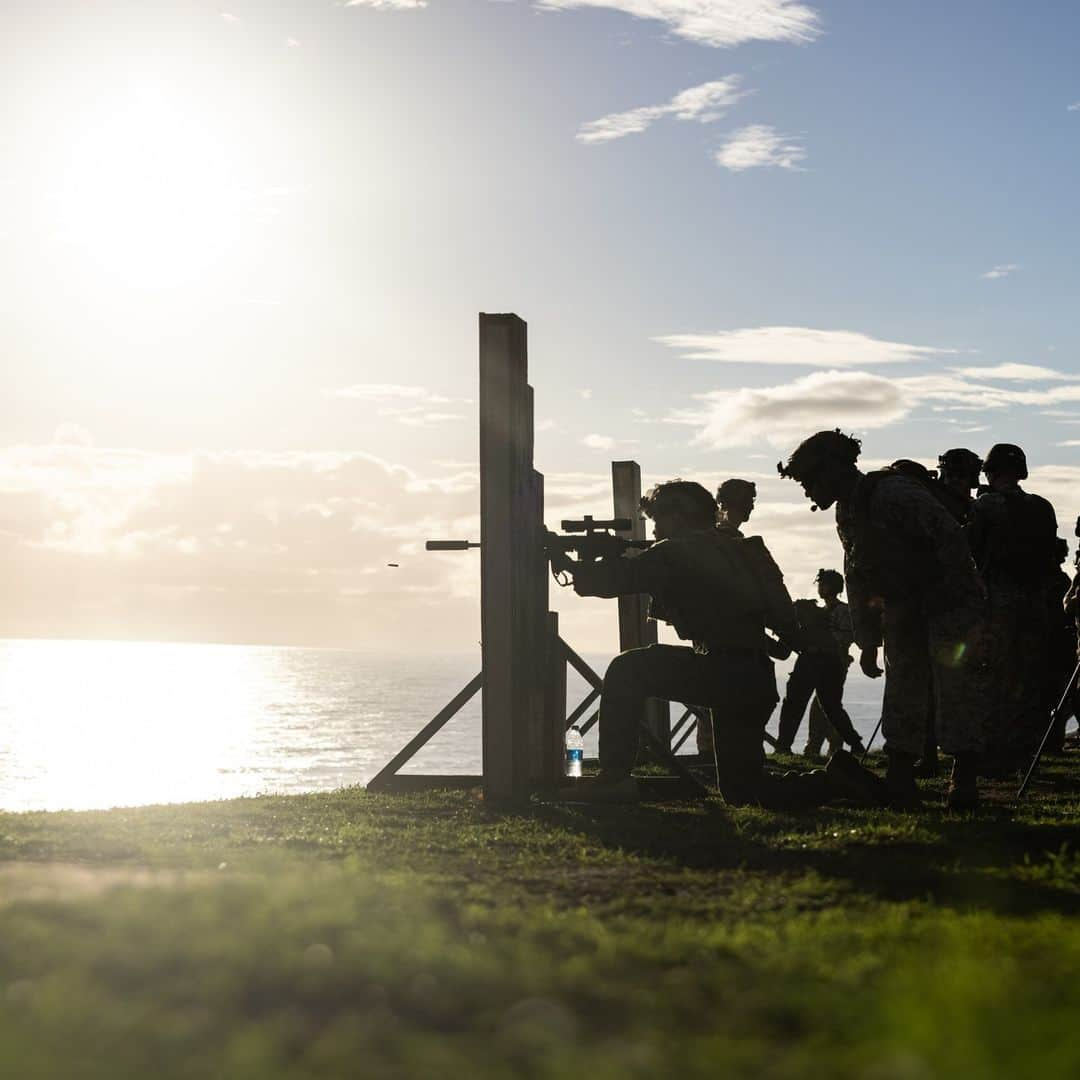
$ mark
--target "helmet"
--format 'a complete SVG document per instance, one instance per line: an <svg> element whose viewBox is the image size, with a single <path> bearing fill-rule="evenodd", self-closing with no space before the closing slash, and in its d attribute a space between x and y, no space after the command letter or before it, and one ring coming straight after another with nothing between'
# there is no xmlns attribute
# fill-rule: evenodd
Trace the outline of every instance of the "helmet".
<svg viewBox="0 0 1080 1080"><path fill-rule="evenodd" d="M701 521L703 527L715 524L717 508L716 501L707 489L695 482L677 478L670 481L658 484L648 490L641 500L640 505L642 511L649 517L655 517L657 512L676 512L684 514L688 518Z"/></svg>
<svg viewBox="0 0 1080 1080"><path fill-rule="evenodd" d="M819 583L829 582L834 586L837 593L843 591L844 585L844 579L841 573L833 569L819 569L815 578L815 583Z"/></svg>
<svg viewBox="0 0 1080 1080"><path fill-rule="evenodd" d="M861 448L861 442L853 437L843 434L839 429L817 432L802 442L790 456L787 463L778 463L777 470L781 476L801 481L808 478L828 464L838 464L853 465L858 458Z"/></svg>
<svg viewBox="0 0 1080 1080"><path fill-rule="evenodd" d="M982 471L983 462L973 451L963 448L955 448L946 451L938 457L939 470L961 475L977 475Z"/></svg>
<svg viewBox="0 0 1080 1080"><path fill-rule="evenodd" d="M738 478L732 478L722 482L717 491L716 500L722 507L734 503L743 504L756 498L756 483Z"/></svg>
<svg viewBox="0 0 1080 1080"><path fill-rule="evenodd" d="M1024 452L1020 447L1013 444L995 444L988 453L984 462L983 471L987 473L1004 469L1015 470L1020 480L1026 479L1028 475L1026 456Z"/></svg>

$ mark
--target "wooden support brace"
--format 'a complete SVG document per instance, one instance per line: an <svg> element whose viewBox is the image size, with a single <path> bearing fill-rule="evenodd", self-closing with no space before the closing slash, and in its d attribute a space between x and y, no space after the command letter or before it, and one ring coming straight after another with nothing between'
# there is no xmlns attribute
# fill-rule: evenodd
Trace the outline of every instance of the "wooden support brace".
<svg viewBox="0 0 1080 1080"><path fill-rule="evenodd" d="M569 663L579 674L587 682L598 690L602 689L603 679L560 637L560 642L566 658Z"/></svg>
<svg viewBox="0 0 1080 1080"><path fill-rule="evenodd" d="M483 684L483 672L476 676L408 742L404 748L368 783L367 790L375 792L388 790L388 782L398 771L404 765L480 690Z"/></svg>
<svg viewBox="0 0 1080 1080"><path fill-rule="evenodd" d="M565 730L569 730L592 705L600 695L600 690L594 686L582 701L565 720Z"/></svg>

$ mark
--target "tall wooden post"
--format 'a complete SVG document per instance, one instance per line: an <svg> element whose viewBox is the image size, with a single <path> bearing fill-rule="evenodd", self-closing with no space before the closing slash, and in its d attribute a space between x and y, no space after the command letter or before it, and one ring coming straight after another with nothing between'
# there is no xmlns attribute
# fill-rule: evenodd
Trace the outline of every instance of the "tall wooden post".
<svg viewBox="0 0 1080 1080"><path fill-rule="evenodd" d="M626 539L641 540L646 539L645 519L640 510L641 490L641 476L639 464L634 461L612 461L612 477L614 518L629 518L632 524L631 530L619 534ZM649 597L645 595L632 595L618 598L618 609L620 652L657 643L657 625L647 618ZM646 706L646 721L650 729L665 747L670 746L670 706L668 702L650 698Z"/></svg>
<svg viewBox="0 0 1080 1080"><path fill-rule="evenodd" d="M484 680L482 723L484 795L492 801L515 801L528 797L531 775L551 773L554 763L535 760L535 755L553 752L537 734L544 726L547 641L547 566L543 548L543 477L533 469L533 422L532 391L527 382L527 325L515 315L479 315L481 527L482 548L481 591L482 648Z"/></svg>

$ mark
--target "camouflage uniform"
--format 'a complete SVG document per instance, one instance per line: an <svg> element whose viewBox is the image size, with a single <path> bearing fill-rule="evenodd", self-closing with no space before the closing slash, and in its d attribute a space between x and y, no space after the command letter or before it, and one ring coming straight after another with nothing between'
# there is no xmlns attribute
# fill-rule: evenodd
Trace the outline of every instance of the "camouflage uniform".
<svg viewBox="0 0 1080 1080"><path fill-rule="evenodd" d="M972 551L986 583L989 596L986 639L985 698L988 710L988 752L995 763L1017 765L1037 747L1049 718L1045 706L1046 684L1050 676L1048 659L1049 623L1046 595L1056 569L1056 517L1050 503L1015 486L1009 489L984 493L974 503L969 529Z"/></svg>
<svg viewBox="0 0 1080 1080"><path fill-rule="evenodd" d="M638 721L647 697L665 698L711 708L719 787L726 800L737 803L756 802L774 806L816 805L828 798L822 773L778 778L765 773L764 729L778 699L773 665L766 652L766 625L786 636L796 635L795 613L781 575L759 538L727 538L711 527L659 542L633 559L611 558L574 567L574 588L580 595L609 597L647 592L652 598L651 616L671 623L680 637L694 641L692 647L656 644L622 653L611 662L604 678L599 720L602 769L619 775L633 766L638 747Z"/></svg>
<svg viewBox="0 0 1080 1080"><path fill-rule="evenodd" d="M885 647L885 682L882 727L888 751L917 757L924 749L933 702L941 748L954 755L980 752L984 742L983 712L976 693L985 596L960 525L923 483L907 476L884 472L862 476L848 499L837 503L837 527L845 552L845 569L855 640L860 649Z"/></svg>

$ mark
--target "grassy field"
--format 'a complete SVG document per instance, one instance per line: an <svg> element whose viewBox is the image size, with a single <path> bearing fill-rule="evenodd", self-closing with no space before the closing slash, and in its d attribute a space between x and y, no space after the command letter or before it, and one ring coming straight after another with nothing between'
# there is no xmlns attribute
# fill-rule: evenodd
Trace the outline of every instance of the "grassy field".
<svg viewBox="0 0 1080 1080"><path fill-rule="evenodd" d="M1050 764L1022 812L1014 813L1004 786L974 815L949 816L933 805L915 815L841 808L789 815L704 803L582 808L536 805L515 813L496 812L468 792L389 798L351 789L329 794L87 813L0 815L0 1075L15 1077L572 1077L857 1077L869 1080L1080 1075L1080 928L1073 917L1080 906L1080 752Z"/></svg>

